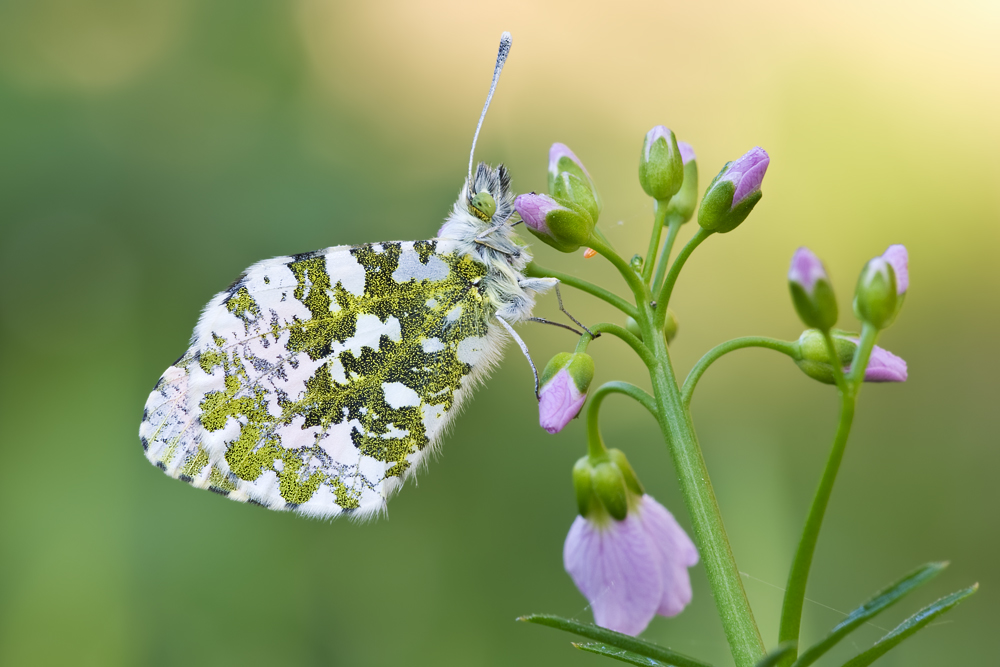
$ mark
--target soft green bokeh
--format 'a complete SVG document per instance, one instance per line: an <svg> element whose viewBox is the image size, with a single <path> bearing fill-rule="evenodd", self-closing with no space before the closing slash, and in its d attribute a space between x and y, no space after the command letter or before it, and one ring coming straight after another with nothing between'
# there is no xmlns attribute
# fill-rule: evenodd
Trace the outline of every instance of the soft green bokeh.
<svg viewBox="0 0 1000 667"><path fill-rule="evenodd" d="M808 642L879 587L927 560L952 559L946 574L874 622L885 629L935 597L980 580L980 594L883 659L882 666L992 664L998 654L1000 515L997 355L1000 146L1000 8L988 2L700 3L506 3L367 3L231 1L36 0L0 3L0 580L0 665L420 665L599 664L555 631L513 623L519 613L548 612L589 620L589 610L561 567L562 541L576 511L569 470L584 450L582 423L552 437L539 429L527 366L514 350L458 420L439 460L389 504L390 519L364 525L312 521L240 505L169 479L144 460L136 434L143 404L159 373L182 353L203 303L257 259L338 244L432 237L458 190L501 30L514 33L513 53L482 135L479 157L510 166L517 191L544 190L547 146L564 141L585 161L605 200L601 226L622 254L644 251L653 208L636 181L636 157L646 130L662 122L695 147L704 179L755 144L772 154L762 202L741 228L700 248L677 286L675 365L684 371L710 346L736 335L762 334L794 339L800 332L785 286L787 263L796 246L808 245L827 263L844 312L864 260L899 241L911 249L912 283L903 314L881 342L910 362L909 383L867 387L815 561L803 631ZM725 359L702 381L693 405L697 425L746 585L768 644L774 645L784 576L835 424L835 395L771 352L750 350ZM607 444L624 449L649 490L689 525L658 430L640 408L613 397L603 423ZM694 569L695 600L680 617L654 620L646 636L723 665L729 659L702 568ZM641 368L614 339L592 344L598 380L642 379ZM564 256L535 243L541 262L623 287L599 259ZM556 329L522 328L539 364L574 341ZM587 297L565 290L570 310L590 322L610 313ZM883 633L866 625L835 654L845 658ZM558 317L554 297L545 297L536 314Z"/></svg>

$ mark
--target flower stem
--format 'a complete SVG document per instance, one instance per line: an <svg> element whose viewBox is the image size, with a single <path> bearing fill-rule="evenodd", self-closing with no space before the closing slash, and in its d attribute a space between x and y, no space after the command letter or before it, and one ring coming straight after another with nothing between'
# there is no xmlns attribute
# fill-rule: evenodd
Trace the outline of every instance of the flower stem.
<svg viewBox="0 0 1000 667"><path fill-rule="evenodd" d="M637 354L647 366L655 361L649 349L645 347L641 340L623 327L612 323L603 322L588 327L593 334L607 333L616 336L628 344ZM581 337L575 350L576 353L584 353L593 339L589 334L584 333Z"/></svg>
<svg viewBox="0 0 1000 667"><path fill-rule="evenodd" d="M671 254L676 238L681 226L684 222L682 218L678 216L673 216L669 219L668 228L668 235L660 254L659 260L657 264L655 276L651 287L654 294L658 293L663 283Z"/></svg>
<svg viewBox="0 0 1000 667"><path fill-rule="evenodd" d="M797 349L794 343L766 337L741 337L718 345L705 354L690 371L681 390L681 397L685 407L689 406L695 388L701 377L711 364L726 354L736 350L752 347L758 347L770 349L783 353L794 359L797 358Z"/></svg>
<svg viewBox="0 0 1000 667"><path fill-rule="evenodd" d="M698 231L688 242L671 265L664 282L656 299L658 307L656 322L661 329L666 316L668 304L675 284L680 272L687 260L696 248L713 233L699 227Z"/></svg>
<svg viewBox="0 0 1000 667"><path fill-rule="evenodd" d="M637 313L636 308L620 297L607 290L587 281L568 274L542 267L533 262L525 269L525 274L530 277L549 277L558 279L561 283L575 288L592 295L606 302L629 316L635 317Z"/></svg>
<svg viewBox="0 0 1000 667"><path fill-rule="evenodd" d="M821 526L843 455L850 431L855 411L855 394L849 390L841 393L841 407L838 427L824 471L816 491L790 571L784 598L779 629L779 642L798 641L806 586L813 557ZM790 664L795 658L794 652L785 662Z"/></svg>
<svg viewBox="0 0 1000 667"><path fill-rule="evenodd" d="M653 229L651 235L649 248L645 260L642 277L644 282L648 284L652 275L658 250L663 227L665 223L666 212L669 201L655 200L655 209Z"/></svg>
<svg viewBox="0 0 1000 667"><path fill-rule="evenodd" d="M689 412L683 401L669 357L665 341L656 322L658 314L665 311L665 304L657 311L643 303L639 313L644 342L648 340L656 361L649 368L657 410L657 418L670 452L693 527L696 540L726 635L737 667L752 667L764 653L764 648L725 529L721 514Z"/></svg>
<svg viewBox="0 0 1000 667"><path fill-rule="evenodd" d="M843 456L855 413L857 396L864 378L864 373L879 330L865 322L862 331L861 340L852 363L850 375L845 378L837 362L832 339L827 342L831 357L841 396L840 418L832 447L822 476L816 491L790 571L783 604L779 629L779 642L798 641L801 623L802 610L810 569L821 527ZM794 653L782 664L791 664L795 657ZM829 339L829 333L824 336Z"/></svg>
<svg viewBox="0 0 1000 667"><path fill-rule="evenodd" d="M630 287L637 302L641 303L649 300L649 291L639 274L636 273L632 266L616 253L611 247L594 233L588 242L590 247L614 265Z"/></svg>

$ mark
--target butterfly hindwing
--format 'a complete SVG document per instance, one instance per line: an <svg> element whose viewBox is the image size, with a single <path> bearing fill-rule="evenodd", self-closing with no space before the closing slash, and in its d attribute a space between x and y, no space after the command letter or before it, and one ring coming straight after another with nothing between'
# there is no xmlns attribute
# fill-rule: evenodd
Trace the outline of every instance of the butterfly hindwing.
<svg viewBox="0 0 1000 667"><path fill-rule="evenodd" d="M499 353L501 335L488 324L496 308L478 287L488 269L470 256L446 250L433 240L348 246L261 262L248 269L229 289L213 298L202 315L187 353L165 373L148 399L140 432L148 458L171 475L235 498L325 518L347 511L365 516L383 509L386 498L414 470L437 441L461 401Z"/></svg>

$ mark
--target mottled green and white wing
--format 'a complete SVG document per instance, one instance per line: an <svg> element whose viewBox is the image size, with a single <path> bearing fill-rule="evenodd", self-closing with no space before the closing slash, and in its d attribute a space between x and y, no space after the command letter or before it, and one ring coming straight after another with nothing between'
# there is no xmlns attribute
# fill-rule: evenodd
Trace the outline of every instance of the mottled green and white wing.
<svg viewBox="0 0 1000 667"><path fill-rule="evenodd" d="M324 518L348 512L365 517L384 509L386 499L429 454L465 396L499 356L503 335L489 322L495 310L478 286L487 268L470 257L440 251L437 240L335 247L312 253L263 261L249 268L229 289L215 296L205 308L186 354L165 372L148 398L139 433L148 459L169 475L239 500Z"/></svg>

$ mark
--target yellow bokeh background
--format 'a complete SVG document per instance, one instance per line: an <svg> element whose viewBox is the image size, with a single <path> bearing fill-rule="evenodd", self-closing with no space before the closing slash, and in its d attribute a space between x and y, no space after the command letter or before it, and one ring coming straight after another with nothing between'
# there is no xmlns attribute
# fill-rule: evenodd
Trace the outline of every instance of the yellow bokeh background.
<svg viewBox="0 0 1000 667"><path fill-rule="evenodd" d="M600 226L623 255L645 252L653 210L635 178L642 136L654 124L665 124L696 148L703 187L724 162L759 144L772 155L761 203L740 229L704 244L688 264L674 296L681 329L671 352L683 373L711 346L737 335L799 336L784 277L793 249L806 244L825 260L840 298L843 327L854 328L849 301L860 266L894 242L908 245L912 284L901 319L879 341L909 362L908 383L866 386L811 578L802 639L811 643L874 591L924 561L952 560L945 575L852 635L823 664L840 664L934 597L979 581L980 594L882 659L879 666L995 663L1000 515L997 346L1000 231L1000 5L994 2L582 2L434 3L231 0L38 0L0 3L0 514L0 665L416 665L599 664L556 632L512 622L520 614L543 611L590 621L590 611L561 566L562 541L575 513L569 469L585 447L579 422L553 437L538 428L527 365L513 350L457 421L437 462L389 504L390 519L364 525L310 521L233 503L168 479L143 459L136 433L143 403L160 372L182 353L203 303L257 259L345 243L432 237L459 189L501 31L512 31L515 44L481 137L478 158L510 167L516 191L544 190L547 149L554 140L566 143L585 161L605 200ZM836 419L836 396L772 352L750 350L725 358L704 377L693 404L695 420L744 580L768 647L776 644L780 591ZM605 440L625 450L650 492L690 526L659 431L640 408L612 398L603 418ZM695 600L677 619L655 619L645 637L723 666L731 662L701 566L692 570ZM598 380L647 382L626 347L605 338L593 343ZM625 291L618 276L600 262L534 245L538 262ZM574 344L568 333L522 327L537 363ZM587 322L616 317L606 306L566 289L568 308ZM535 314L557 317L554 297L544 297Z"/></svg>

